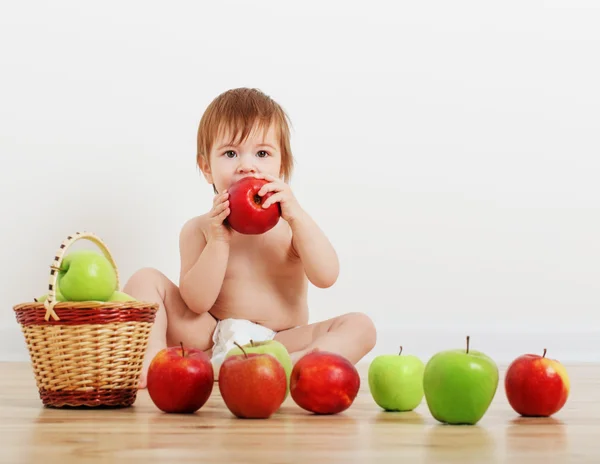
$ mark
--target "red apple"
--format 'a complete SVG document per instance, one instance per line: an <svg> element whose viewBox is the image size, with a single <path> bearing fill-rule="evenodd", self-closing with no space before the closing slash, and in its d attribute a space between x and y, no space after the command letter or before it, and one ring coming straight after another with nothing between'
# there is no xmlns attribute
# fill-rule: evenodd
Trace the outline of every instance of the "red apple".
<svg viewBox="0 0 600 464"><path fill-rule="evenodd" d="M236 416L240 418L267 418L277 411L285 399L287 388L287 377L284 368L275 356L265 353L247 353L239 344L235 343L244 354L228 356L220 367L219 376L219 387L221 395L228 409Z"/></svg>
<svg viewBox="0 0 600 464"><path fill-rule="evenodd" d="M267 208L263 208L263 202L274 193L270 192L261 197L258 192L267 181L263 179L258 179L254 177L245 177L230 186L229 191L230 213L227 218L227 222L232 229L242 234L262 234L273 228L278 222L281 214L280 205L276 202Z"/></svg>
<svg viewBox="0 0 600 464"><path fill-rule="evenodd" d="M148 369L147 384L148 393L155 405L164 412L171 413L194 413L204 405L210 396L214 385L214 373L212 364L208 355L201 350L193 348L184 350L183 343L180 347L169 347L162 350L154 357Z"/></svg>
<svg viewBox="0 0 600 464"><path fill-rule="evenodd" d="M350 361L338 354L322 351L314 351L307 354L297 361L292 371L290 381L290 394L297 405L306 410L318 414L337 414L350 407L357 395L360 387L360 378L356 368Z"/></svg>
<svg viewBox="0 0 600 464"><path fill-rule="evenodd" d="M557 361L546 357L546 348L543 355L525 354L515 359L508 367L505 378L505 389L508 401L513 409L522 416L548 417L561 409L567 401L570 389L570 381L564 366Z"/></svg>

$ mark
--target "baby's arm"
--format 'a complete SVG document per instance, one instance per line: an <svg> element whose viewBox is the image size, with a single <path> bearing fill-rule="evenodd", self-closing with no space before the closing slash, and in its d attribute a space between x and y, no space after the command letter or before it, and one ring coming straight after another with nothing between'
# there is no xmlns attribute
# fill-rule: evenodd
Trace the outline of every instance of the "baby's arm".
<svg viewBox="0 0 600 464"><path fill-rule="evenodd" d="M290 226L293 234L292 245L298 255L303 263L307 277L314 285L320 288L326 288L332 286L335 282L339 274L339 263L337 255L332 245L323 232L316 223L305 211L301 211L294 219L289 221Z"/></svg>
<svg viewBox="0 0 600 464"><path fill-rule="evenodd" d="M320 288L330 287L337 279L339 272L339 264L337 254L328 239L315 222L300 206L287 183L270 175L258 174L254 176L269 181L259 190L258 195L263 196L270 192L274 193L263 202L263 208L267 208L276 202L280 202L282 218L290 225L293 234L292 246L302 261L308 279L316 286Z"/></svg>
<svg viewBox="0 0 600 464"><path fill-rule="evenodd" d="M181 269L180 274L180 292L183 299L189 308L196 313L201 314L211 310L219 294L224 278L229 255L229 243L221 240L207 240L203 231L203 223L208 222L206 218L200 217L188 221L182 229L180 236Z"/></svg>

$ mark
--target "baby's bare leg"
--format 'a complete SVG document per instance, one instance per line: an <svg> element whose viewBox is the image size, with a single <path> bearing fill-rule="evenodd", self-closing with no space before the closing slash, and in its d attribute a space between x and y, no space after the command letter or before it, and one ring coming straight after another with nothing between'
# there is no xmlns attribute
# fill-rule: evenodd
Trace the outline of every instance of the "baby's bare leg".
<svg viewBox="0 0 600 464"><path fill-rule="evenodd" d="M284 344L290 353L294 363L305 354L316 349L323 351L329 351L342 355L355 364L374 348L376 341L376 330L374 324L367 315L360 313L350 313L331 319L302 327L294 328L277 333L275 339Z"/></svg>
<svg viewBox="0 0 600 464"><path fill-rule="evenodd" d="M207 312L201 315L196 314L188 308L181 296L177 286L158 270L150 268L145 268L134 273L122 290L138 300L158 303L159 307L154 323L149 336L148 346L145 354L139 387L145 389L148 368L151 361L160 350L168 346L179 345L182 341L184 346L197 348L207 351L212 347L212 335L216 326L216 321L212 315Z"/></svg>

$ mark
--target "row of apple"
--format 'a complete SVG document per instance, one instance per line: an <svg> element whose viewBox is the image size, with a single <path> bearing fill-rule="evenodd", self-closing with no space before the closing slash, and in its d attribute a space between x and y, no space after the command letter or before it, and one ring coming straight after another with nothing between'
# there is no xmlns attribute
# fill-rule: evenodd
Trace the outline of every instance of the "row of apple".
<svg viewBox="0 0 600 464"><path fill-rule="evenodd" d="M426 364L414 355L402 355L402 346L398 355L382 355L375 358L369 367L368 377L370 390L374 400L381 408L391 411L408 411L418 407L424 396L430 413L437 421L450 424L475 424L484 416L497 392L499 381L499 370L493 359L481 352L469 349L470 337L466 338L466 349L454 349L442 351L433 355ZM543 354L524 354L513 360L505 372L504 389L507 399L514 411L523 416L547 417L559 411L567 401L570 389L570 381L564 366L555 360L547 358L545 348Z"/></svg>
<svg viewBox="0 0 600 464"><path fill-rule="evenodd" d="M219 370L218 388L225 405L238 418L268 418L278 410L289 394L299 407L316 414L337 414L347 409L353 404L360 387L360 378L356 367L342 356L330 352L314 351L305 355L292 366L290 355L281 343L273 340L262 342L252 342L243 346L238 345L229 352ZM425 365L417 356L400 354L377 356L370 365L368 373L369 388L374 401L385 411L410 411L417 407L425 397L430 412L437 421L450 424L475 424L485 415L496 393L499 381L497 364L487 355L470 349L468 336L466 349L447 350L437 353ZM199 349L186 349L182 346L164 349L155 356L149 367L147 385L149 395L156 406L166 413L195 413L205 404L213 391L214 369L209 357ZM525 416L549 416L561 409L567 400L570 388L567 374L562 364L545 357L545 349L543 355L523 355L513 361L506 372L505 389L509 402L516 412Z"/></svg>
<svg viewBox="0 0 600 464"><path fill-rule="evenodd" d="M305 355L293 365L287 350L279 341L270 340L263 342L252 342L242 346L238 345L228 352L218 371L218 386L222 399L231 413L240 418L267 418L277 411L290 394L297 405L308 411L318 414L336 414L349 408L358 394L360 383L360 377L354 365L342 356L330 352L314 351ZM212 393L215 378L213 365L208 355L201 350L193 348L186 349L181 343L181 347L168 347L159 352L153 359L148 369L147 386L149 396L157 407L166 413L195 413L206 403Z"/></svg>

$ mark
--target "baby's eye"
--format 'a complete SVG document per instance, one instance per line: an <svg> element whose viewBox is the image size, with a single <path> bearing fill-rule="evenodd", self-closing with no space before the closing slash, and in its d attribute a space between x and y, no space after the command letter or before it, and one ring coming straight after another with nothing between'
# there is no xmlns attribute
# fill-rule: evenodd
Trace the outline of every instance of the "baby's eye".
<svg viewBox="0 0 600 464"><path fill-rule="evenodd" d="M235 152L231 150L229 150L224 153L226 157L231 158L235 157Z"/></svg>
<svg viewBox="0 0 600 464"><path fill-rule="evenodd" d="M257 153L257 156L261 157L265 157L268 156L268 152L264 151L263 152L262 150Z"/></svg>

